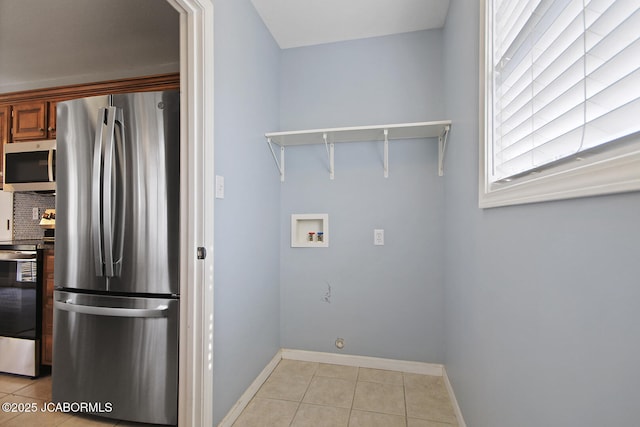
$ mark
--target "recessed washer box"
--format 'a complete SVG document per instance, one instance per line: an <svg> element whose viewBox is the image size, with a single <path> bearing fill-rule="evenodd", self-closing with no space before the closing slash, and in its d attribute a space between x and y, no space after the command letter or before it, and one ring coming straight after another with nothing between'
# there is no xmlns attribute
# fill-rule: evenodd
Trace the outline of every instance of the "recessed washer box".
<svg viewBox="0 0 640 427"><path fill-rule="evenodd" d="M328 214L291 214L291 247L329 247L329 231Z"/></svg>

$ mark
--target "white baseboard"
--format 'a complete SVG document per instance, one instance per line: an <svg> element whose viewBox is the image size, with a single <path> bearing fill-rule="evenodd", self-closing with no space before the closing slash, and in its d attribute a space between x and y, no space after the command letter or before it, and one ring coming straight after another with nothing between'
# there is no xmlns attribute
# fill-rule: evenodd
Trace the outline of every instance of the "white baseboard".
<svg viewBox="0 0 640 427"><path fill-rule="evenodd" d="M459 427L466 427L466 424L462 415L462 413L457 401L456 397L449 379L445 369L443 369L443 378L448 392L451 400L454 411Z"/></svg>
<svg viewBox="0 0 640 427"><path fill-rule="evenodd" d="M435 364L420 362L408 361L361 356L342 354L317 352L291 349L281 349L282 358L294 360L343 365L350 366L397 371L418 374L438 376L442 376L444 367L440 364Z"/></svg>
<svg viewBox="0 0 640 427"><path fill-rule="evenodd" d="M288 349L280 349L269 363L247 389L217 427L231 427L279 363L283 359L361 367L366 368L379 369L443 377L448 392L450 396L459 427L466 427L462 414L446 372L444 365L438 364L361 356Z"/></svg>
<svg viewBox="0 0 640 427"><path fill-rule="evenodd" d="M273 358L261 372L242 395L236 403L217 426L218 427L231 427L258 391L276 367L282 358L282 350L279 350Z"/></svg>

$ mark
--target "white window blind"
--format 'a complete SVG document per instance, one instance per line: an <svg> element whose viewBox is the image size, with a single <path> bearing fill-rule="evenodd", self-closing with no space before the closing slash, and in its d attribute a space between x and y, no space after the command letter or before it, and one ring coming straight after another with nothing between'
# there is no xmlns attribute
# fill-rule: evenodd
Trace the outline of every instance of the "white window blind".
<svg viewBox="0 0 640 427"><path fill-rule="evenodd" d="M640 132L640 0L488 0L491 14L489 43L491 43L489 71L491 75L490 125L491 130L489 182L507 181L567 159L579 157L581 153L618 143Z"/></svg>

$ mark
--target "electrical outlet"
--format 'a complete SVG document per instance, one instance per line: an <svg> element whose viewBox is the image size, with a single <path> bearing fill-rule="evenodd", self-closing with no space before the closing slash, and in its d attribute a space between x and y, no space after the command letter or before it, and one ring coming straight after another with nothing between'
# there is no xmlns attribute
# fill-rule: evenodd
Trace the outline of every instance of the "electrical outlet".
<svg viewBox="0 0 640 427"><path fill-rule="evenodd" d="M32 210L32 219L34 220L38 220L39 218L39 208L35 207Z"/></svg>
<svg viewBox="0 0 640 427"><path fill-rule="evenodd" d="M384 245L384 229L374 229L374 245Z"/></svg>

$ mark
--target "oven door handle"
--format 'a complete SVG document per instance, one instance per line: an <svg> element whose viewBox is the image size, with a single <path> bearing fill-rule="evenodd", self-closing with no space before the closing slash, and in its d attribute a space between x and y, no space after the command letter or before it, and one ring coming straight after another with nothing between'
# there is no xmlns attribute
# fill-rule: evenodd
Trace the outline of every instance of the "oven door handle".
<svg viewBox="0 0 640 427"><path fill-rule="evenodd" d="M0 261L36 261L36 253L29 252L11 251L0 251Z"/></svg>

